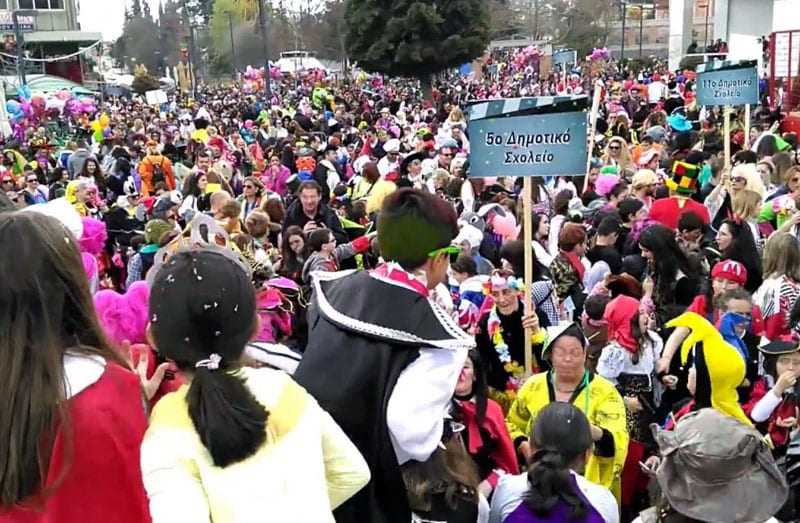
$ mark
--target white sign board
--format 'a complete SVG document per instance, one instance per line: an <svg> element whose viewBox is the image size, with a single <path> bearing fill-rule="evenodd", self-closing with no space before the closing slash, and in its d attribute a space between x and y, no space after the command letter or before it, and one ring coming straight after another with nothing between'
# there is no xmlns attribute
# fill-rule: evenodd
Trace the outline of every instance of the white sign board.
<svg viewBox="0 0 800 523"><path fill-rule="evenodd" d="M800 63L800 32L796 32L792 35L791 42L791 50L790 48L790 33L779 33L775 35L775 55L774 59L775 67L775 77L782 78L790 76L797 76ZM789 70L790 66L789 62L790 52L791 51L791 73Z"/></svg>
<svg viewBox="0 0 800 523"><path fill-rule="evenodd" d="M158 89L160 90L155 90L145 92L146 101L148 105L159 105L164 104L168 102L167 95L165 91Z"/></svg>

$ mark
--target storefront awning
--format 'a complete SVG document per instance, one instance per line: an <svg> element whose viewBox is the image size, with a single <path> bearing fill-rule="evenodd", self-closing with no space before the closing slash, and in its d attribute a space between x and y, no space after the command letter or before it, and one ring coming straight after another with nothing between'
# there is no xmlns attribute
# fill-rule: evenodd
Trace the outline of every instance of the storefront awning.
<svg viewBox="0 0 800 523"><path fill-rule="evenodd" d="M24 38L26 43L54 43L58 42L81 43L92 44L102 39L102 34L94 32L74 31L36 31L25 34Z"/></svg>

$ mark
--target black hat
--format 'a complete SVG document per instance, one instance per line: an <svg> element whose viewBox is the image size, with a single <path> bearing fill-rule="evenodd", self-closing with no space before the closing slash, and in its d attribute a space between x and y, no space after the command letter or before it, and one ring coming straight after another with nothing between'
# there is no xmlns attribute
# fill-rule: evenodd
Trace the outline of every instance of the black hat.
<svg viewBox="0 0 800 523"><path fill-rule="evenodd" d="M778 340L759 347L759 350L766 355L780 355L793 353L799 351L800 347L796 341L790 341Z"/></svg>

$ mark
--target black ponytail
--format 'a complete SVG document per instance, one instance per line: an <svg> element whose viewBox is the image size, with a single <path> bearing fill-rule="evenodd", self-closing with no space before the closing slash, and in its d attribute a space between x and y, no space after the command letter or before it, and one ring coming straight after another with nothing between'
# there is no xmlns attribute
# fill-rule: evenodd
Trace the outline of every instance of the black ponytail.
<svg viewBox="0 0 800 523"><path fill-rule="evenodd" d="M268 412L256 399L246 386L242 378L233 372L221 369L212 371L204 368L198 368L188 390L187 399L189 414L195 428L202 442L209 452L216 466L224 467L243 460L253 455L265 441Z"/></svg>
<svg viewBox="0 0 800 523"><path fill-rule="evenodd" d="M578 467L583 456L592 444L590 425L585 415L573 404L561 402L552 402L539 412L532 430L531 445L537 449L531 460L528 476L529 488L524 500L528 508L539 517L546 517L561 502L565 503L570 510L572 519L584 518L588 511L587 504L577 490L572 477L571 467Z"/></svg>
<svg viewBox="0 0 800 523"><path fill-rule="evenodd" d="M576 519L583 518L587 512L587 507L581 496L576 492L572 482L571 474L568 464L562 454L556 451L540 450L534 456L532 465L528 472L528 482L530 487L525 498L525 503L537 516L546 517L561 499L571 508L571 516Z"/></svg>
<svg viewBox="0 0 800 523"><path fill-rule="evenodd" d="M180 369L194 373L186 398L189 416L203 444L208 450L216 466L225 467L254 455L265 441L268 413L249 390L237 364L257 324L255 292L248 272L242 264L219 251L200 250L175 254L157 273L150 293L150 329L160 354L174 361Z"/></svg>

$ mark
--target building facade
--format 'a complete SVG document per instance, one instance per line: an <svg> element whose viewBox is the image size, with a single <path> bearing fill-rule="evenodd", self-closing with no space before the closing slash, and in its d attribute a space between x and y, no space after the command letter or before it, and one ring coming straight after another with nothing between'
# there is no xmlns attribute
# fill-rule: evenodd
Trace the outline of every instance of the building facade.
<svg viewBox="0 0 800 523"><path fill-rule="evenodd" d="M16 28L22 33L22 52L26 58L41 59L61 58L76 53L83 48L94 45L102 39L102 34L81 31L78 19L79 9L78 0L0 0L0 28L5 49L1 62L4 74L9 74L9 69L16 70L16 61L7 55L17 55L19 49ZM81 82L85 65L80 55L68 58L45 62L25 61L25 71L30 74L50 74ZM16 11L18 27L14 26L14 15Z"/></svg>

